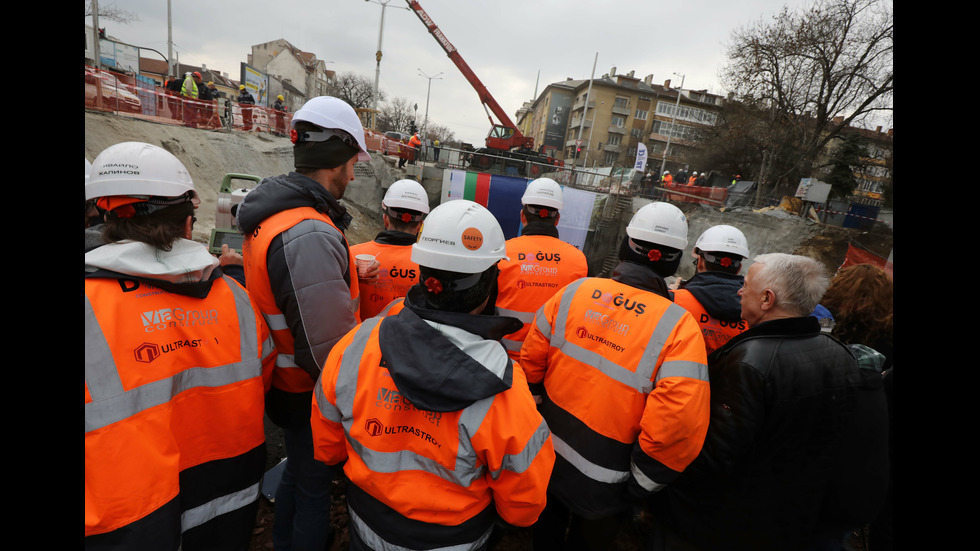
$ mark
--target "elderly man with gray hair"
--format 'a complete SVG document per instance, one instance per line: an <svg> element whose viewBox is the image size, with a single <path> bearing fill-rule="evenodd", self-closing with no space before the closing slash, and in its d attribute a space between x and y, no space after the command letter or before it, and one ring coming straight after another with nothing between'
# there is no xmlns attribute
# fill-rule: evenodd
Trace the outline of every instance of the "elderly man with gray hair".
<svg viewBox="0 0 980 551"><path fill-rule="evenodd" d="M708 356L711 403L710 422L702 451L679 478L650 504L657 522L652 549L683 549L822 550L839 549L848 532L873 518L883 502L886 487L882 475L867 465L876 464L887 474L887 421L879 374L861 369L848 347L821 331L817 318L809 316L830 283L823 265L808 257L778 253L756 255L739 292L743 317L751 327Z"/></svg>

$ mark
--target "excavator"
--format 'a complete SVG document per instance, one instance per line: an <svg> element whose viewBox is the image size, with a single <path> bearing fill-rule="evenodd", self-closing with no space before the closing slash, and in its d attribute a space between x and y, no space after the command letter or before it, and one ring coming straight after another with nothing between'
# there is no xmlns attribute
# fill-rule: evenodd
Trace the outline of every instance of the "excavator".
<svg viewBox="0 0 980 551"><path fill-rule="evenodd" d="M470 167L485 171L498 162L502 162L505 170L512 167L522 176L538 177L543 169L542 165L551 165L556 162L553 158L535 151L533 138L523 135L461 56L458 51L437 26L416 0L406 0L409 6L478 94L492 126L486 138L486 147L478 149L470 155ZM495 124L491 111L500 122Z"/></svg>

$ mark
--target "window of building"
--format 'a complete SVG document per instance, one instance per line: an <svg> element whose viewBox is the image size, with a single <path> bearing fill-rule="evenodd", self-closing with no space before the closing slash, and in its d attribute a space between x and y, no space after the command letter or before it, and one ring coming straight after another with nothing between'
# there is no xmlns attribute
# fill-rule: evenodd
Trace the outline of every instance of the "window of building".
<svg viewBox="0 0 980 551"><path fill-rule="evenodd" d="M614 164L617 160L619 154L612 152L608 152L604 154L603 164L606 166L610 166Z"/></svg>
<svg viewBox="0 0 980 551"><path fill-rule="evenodd" d="M612 146L619 145L622 141L622 136L617 134L609 134L608 139L608 145L614 145Z"/></svg>
<svg viewBox="0 0 980 551"><path fill-rule="evenodd" d="M643 132L642 128L635 128L631 129L631 136L638 139L642 139L643 137Z"/></svg>
<svg viewBox="0 0 980 551"><path fill-rule="evenodd" d="M617 97L614 102L614 107L619 108L628 109L629 105L629 101L628 98Z"/></svg>
<svg viewBox="0 0 980 551"><path fill-rule="evenodd" d="M646 120L647 118L648 112L647 110L643 110L637 109L634 114L634 118L640 120Z"/></svg>
<svg viewBox="0 0 980 551"><path fill-rule="evenodd" d="M625 127L625 117L617 115L613 115L611 118L611 125L619 127Z"/></svg>

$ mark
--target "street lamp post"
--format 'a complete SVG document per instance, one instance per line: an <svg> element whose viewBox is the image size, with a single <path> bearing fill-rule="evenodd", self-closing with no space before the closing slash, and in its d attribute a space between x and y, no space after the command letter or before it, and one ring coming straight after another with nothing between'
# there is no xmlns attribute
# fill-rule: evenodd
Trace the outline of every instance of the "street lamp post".
<svg viewBox="0 0 980 551"><path fill-rule="evenodd" d="M426 105L424 118L422 126L422 135L425 136L425 129L427 128L428 118L428 114L429 100L431 88L431 80L438 78L441 79L439 75L444 74L441 72L431 77L426 74L420 69L418 69L420 75L428 79L428 83L426 101Z"/></svg>
<svg viewBox="0 0 980 551"><path fill-rule="evenodd" d="M376 128L376 116L378 108L380 68L380 64L382 56L382 40L383 34L385 9L392 0L364 0L367 2L374 2L382 6L377 50L376 55L376 71L374 89L373 110L371 116L371 126L372 130ZM408 10L408 6L402 8Z"/></svg>
<svg viewBox="0 0 980 551"><path fill-rule="evenodd" d="M678 94L672 119L671 125L663 155L662 164L660 170L660 175L662 179L662 176L665 168L666 158L671 141L672 134L674 133L674 129L677 113L679 109L679 103L684 82L685 76L677 73L673 73L674 75L683 77L681 84L677 89Z"/></svg>

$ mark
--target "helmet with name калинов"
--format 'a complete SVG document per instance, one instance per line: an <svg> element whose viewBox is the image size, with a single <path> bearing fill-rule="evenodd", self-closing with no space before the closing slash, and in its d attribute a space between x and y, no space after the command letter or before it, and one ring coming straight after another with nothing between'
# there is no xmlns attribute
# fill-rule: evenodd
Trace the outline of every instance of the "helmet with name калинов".
<svg viewBox="0 0 980 551"><path fill-rule="evenodd" d="M139 142L123 142L107 148L98 155L92 164L91 172L85 187L85 199L96 199L101 197L128 196L178 197L189 193L196 206L200 201L189 173L183 164L171 153L160 147L151 144Z"/></svg>

